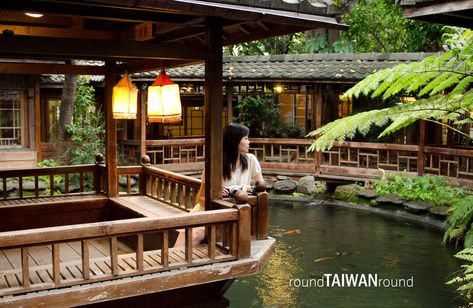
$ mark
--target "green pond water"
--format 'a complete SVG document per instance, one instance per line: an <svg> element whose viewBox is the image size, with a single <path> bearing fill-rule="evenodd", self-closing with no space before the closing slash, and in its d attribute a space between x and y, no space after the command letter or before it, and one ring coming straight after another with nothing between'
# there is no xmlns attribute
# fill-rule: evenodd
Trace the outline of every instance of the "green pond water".
<svg viewBox="0 0 473 308"><path fill-rule="evenodd" d="M366 211L326 205L310 205L306 202L296 201L280 201L272 200L270 208L270 235L277 240L276 250L262 272L255 276L237 279L224 296L230 300L230 307L457 307L464 304L452 287L444 285L460 267L461 261L453 257L455 250L451 247L445 247L441 244L442 232L426 226ZM358 279L355 286L347 287L347 279Z"/></svg>

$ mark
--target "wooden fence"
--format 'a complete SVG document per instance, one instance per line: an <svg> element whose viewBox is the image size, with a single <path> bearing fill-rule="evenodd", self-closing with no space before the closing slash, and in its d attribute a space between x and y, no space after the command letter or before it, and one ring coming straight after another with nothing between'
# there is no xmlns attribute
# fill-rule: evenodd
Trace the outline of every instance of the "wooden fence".
<svg viewBox="0 0 473 308"><path fill-rule="evenodd" d="M384 172L404 172L414 175L430 174L450 177L469 182L473 180L473 149L448 148L444 147L360 142L352 142L336 143L332 149L321 153L307 152L312 140L304 139L257 138L250 138L250 152L255 154L264 169L285 170L312 172L323 175L339 175L357 177L378 177ZM202 161L205 154L203 138L191 139L147 141L147 153L154 155L153 150L149 150L148 145L152 144L160 147L157 163L171 163L194 162ZM126 149L136 147L136 143L122 143L121 148ZM189 154L189 148L196 149L191 152L196 154Z"/></svg>

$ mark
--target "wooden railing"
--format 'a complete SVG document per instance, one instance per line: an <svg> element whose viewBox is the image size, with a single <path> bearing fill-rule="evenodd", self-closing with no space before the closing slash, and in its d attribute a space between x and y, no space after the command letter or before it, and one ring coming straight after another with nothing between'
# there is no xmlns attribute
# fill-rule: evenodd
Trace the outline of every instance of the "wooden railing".
<svg viewBox="0 0 473 308"><path fill-rule="evenodd" d="M98 159L97 164L38 168L20 169L0 170L0 182L1 200L9 200L33 198L45 197L92 194L102 192L104 187L104 175L105 169L103 165L103 157Z"/></svg>
<svg viewBox="0 0 473 308"><path fill-rule="evenodd" d="M169 270L244 258L249 255L249 212L249 206L245 205L238 208L232 208L228 204L226 209L162 218L143 218L35 229L0 233L0 249L9 253L10 258L15 258L12 254L17 254L16 259L21 260L21 269L17 269L0 272L0 279L3 283L0 287L0 296L30 292L146 274ZM193 254L192 237L193 228L206 226L209 239L205 249ZM40 266L31 264L29 253L45 246L49 247L51 264ZM171 248L169 240L170 232L176 229L185 229L186 244L183 249ZM106 241L108 244L109 256L98 258L92 256L90 245L95 241ZM149 233L157 233L161 240L161 246L151 250L144 250L143 238ZM80 259L66 261L62 259L65 248L69 248L79 242ZM132 252L119 252L120 237L134 238L135 246ZM219 242L216 235L219 231L225 240Z"/></svg>
<svg viewBox="0 0 473 308"><path fill-rule="evenodd" d="M132 195L141 194L185 211L189 211L197 204L197 198L201 183L198 179L153 167L149 164L149 160L145 159L143 167L133 166L122 166L117 169L119 176L126 181L126 191L121 192L120 195ZM268 236L269 220L269 214L268 210L269 204L268 194L265 192L259 192L255 194L248 196L248 205L250 206L251 222L251 235L257 239L266 239ZM132 185L133 179L139 179L135 185L141 187L137 190L133 191ZM232 206L236 203L234 199L226 199L228 204ZM222 208L220 203L218 208Z"/></svg>
<svg viewBox="0 0 473 308"><path fill-rule="evenodd" d="M356 142L346 142L342 144L336 143L331 150L323 152L319 168L319 172L323 174L339 174L348 173L352 175L363 176L380 176L383 172L406 172L412 174L417 174L417 164L419 147L415 145L383 144Z"/></svg>
<svg viewBox="0 0 473 308"><path fill-rule="evenodd" d="M358 177L379 177L385 172L406 172L413 175L432 174L445 176L467 181L473 181L473 149L457 149L442 147L394 144L359 142L345 142L341 144L337 143L331 150L320 153L306 152L313 140L306 139L258 138L250 138L250 152L255 154L260 162L263 170L273 169L278 170L292 170L317 173L323 175L338 175ZM147 144L159 144L161 157L158 163L166 163L193 162L202 161L202 157L198 155L189 155L184 151L178 151L180 145L198 147L203 154L204 138L188 139L147 141ZM173 153L172 158L165 153ZM169 149L165 148L169 142ZM171 147L175 149L171 151Z"/></svg>

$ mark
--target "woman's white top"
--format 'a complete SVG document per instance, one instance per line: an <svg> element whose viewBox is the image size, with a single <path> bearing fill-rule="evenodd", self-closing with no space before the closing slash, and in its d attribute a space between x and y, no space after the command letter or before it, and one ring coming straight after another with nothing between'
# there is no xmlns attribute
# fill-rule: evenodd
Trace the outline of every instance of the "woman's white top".
<svg viewBox="0 0 473 308"><path fill-rule="evenodd" d="M250 185L253 178L257 175L262 171L261 167L255 155L250 153L240 154L246 156L248 164L248 168L243 172L241 171L241 167L233 171L231 175L232 175L230 179L224 180L223 185L225 187L232 185ZM199 211L203 211L205 207L198 202L192 210L192 212ZM205 179L204 177L205 171L203 171L201 180L205 184Z"/></svg>
<svg viewBox="0 0 473 308"><path fill-rule="evenodd" d="M248 164L248 168L243 172L241 171L241 167L233 171L231 175L232 175L230 179L224 181L223 185L224 187L232 185L250 185L252 180L257 174L261 173L261 167L255 155L250 153L246 153L244 154L240 154L246 156Z"/></svg>

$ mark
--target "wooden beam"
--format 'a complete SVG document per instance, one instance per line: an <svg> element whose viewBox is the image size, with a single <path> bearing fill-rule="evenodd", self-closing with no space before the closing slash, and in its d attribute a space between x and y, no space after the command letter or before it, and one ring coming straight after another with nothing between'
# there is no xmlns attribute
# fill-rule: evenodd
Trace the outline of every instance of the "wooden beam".
<svg viewBox="0 0 473 308"><path fill-rule="evenodd" d="M465 10L469 10L473 9L473 0L461 0L459 1L445 1L445 2L429 4L424 6L408 8L403 8L403 15L408 18L413 18L423 16L432 15L436 15L461 11Z"/></svg>
<svg viewBox="0 0 473 308"><path fill-rule="evenodd" d="M109 62L106 64L108 72L105 76L105 108L106 130L106 157L107 179L107 185L108 183L107 192L109 197L116 197L118 194L118 186L117 163L117 146L116 121L113 117L112 106L112 99L113 87L116 81L112 63Z"/></svg>
<svg viewBox="0 0 473 308"><path fill-rule="evenodd" d="M205 137L205 149L206 153L205 158L205 210L211 210L211 200L221 198L222 182L222 90L223 83L222 60L222 19L213 17L206 20L206 25L207 43L209 51L209 56L205 63Z"/></svg>
<svg viewBox="0 0 473 308"><path fill-rule="evenodd" d="M46 37L71 38L103 39L104 40L118 39L122 36L120 32L110 31L102 31L90 30L76 29L54 28L49 27L27 26L19 26L0 24L0 33L4 31L13 31L14 35L16 35Z"/></svg>
<svg viewBox="0 0 473 308"><path fill-rule="evenodd" d="M195 64L202 63L202 60L139 60L129 59L126 63L121 71L127 71L131 73L134 72L139 72L156 70L160 70L164 68L180 67Z"/></svg>
<svg viewBox="0 0 473 308"><path fill-rule="evenodd" d="M45 63L12 63L0 62L0 73L7 74L34 74L32 75L41 74L65 74L88 75L105 75L106 71L104 66L77 65Z"/></svg>
<svg viewBox="0 0 473 308"><path fill-rule="evenodd" d="M165 23L184 23L196 17L192 16L190 17L185 14L172 13L159 11L155 1L149 2L149 5L139 5L130 3L128 0L124 3L119 1L99 1L102 3L91 3L91 1L73 1L69 2L63 1L53 1L54 5L49 1L23 1L18 0L14 1L0 1L0 11L4 10L19 11L21 14L26 11L42 12L45 16L54 15L61 15L69 17L81 16L88 19L90 18L104 20L108 20L124 22L154 22L159 21Z"/></svg>
<svg viewBox="0 0 473 308"><path fill-rule="evenodd" d="M0 35L0 56L7 57L13 55L31 57L38 56L49 57L57 57L69 59L86 58L104 59L111 58L132 58L155 59L197 59L201 60L207 58L207 51L203 49L194 48L179 44L165 43L165 44L146 42L103 40L83 39L34 37L7 35Z"/></svg>

